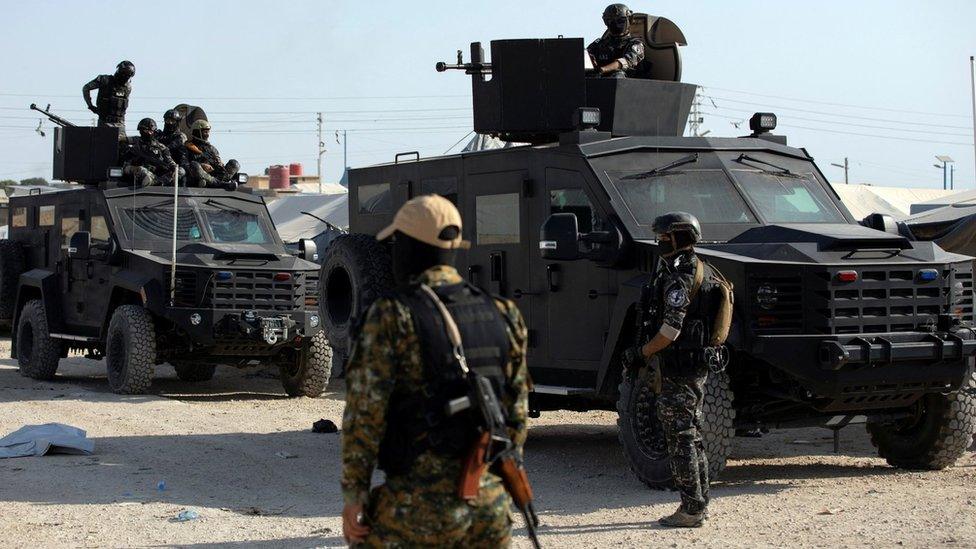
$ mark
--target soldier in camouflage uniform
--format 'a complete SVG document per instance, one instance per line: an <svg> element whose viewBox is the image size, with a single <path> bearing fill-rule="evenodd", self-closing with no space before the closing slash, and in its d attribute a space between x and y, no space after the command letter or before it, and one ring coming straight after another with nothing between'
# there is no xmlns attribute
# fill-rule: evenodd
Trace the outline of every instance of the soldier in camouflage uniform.
<svg viewBox="0 0 976 549"><path fill-rule="evenodd" d="M603 14L603 20L607 27L607 33L589 45L587 50L600 74L605 77L623 78L630 74L645 58L645 49L643 41L629 32L632 11L624 4L612 4L607 7Z"/></svg>
<svg viewBox="0 0 976 549"><path fill-rule="evenodd" d="M706 508L709 501L708 465L702 438L702 408L705 382L710 368L703 355L712 321L706 316L712 312L701 295L701 282L695 283L700 260L695 253L694 246L702 236L698 220L689 213L672 212L656 218L652 227L658 238L660 257L651 285L654 307L650 318L659 329L649 342L638 348L625 351L624 363L631 366L659 355L661 385L657 400L657 412L667 444L673 480L681 495L681 505L675 513L659 520L662 525L673 527L700 527L707 516Z"/></svg>
<svg viewBox="0 0 976 549"><path fill-rule="evenodd" d="M169 109L164 114L164 127L156 132L156 138L169 149L170 154L176 163L183 165L184 146L186 142L186 137L179 128L179 124L182 118L181 113L175 109Z"/></svg>
<svg viewBox="0 0 976 549"><path fill-rule="evenodd" d="M130 81L135 73L134 63L126 60L119 63L116 72L112 75L99 75L83 87L83 97L89 109L98 116L98 126L105 126L118 128L121 140L125 140L125 115L128 105L132 87ZM90 96L92 90L97 90L96 100L94 104Z"/></svg>
<svg viewBox="0 0 976 549"><path fill-rule="evenodd" d="M123 173L132 177L135 185L141 187L156 185L172 185L174 172L178 169L178 165L172 158L167 147L157 140L155 136L157 129L156 123L150 118L143 118L138 125L139 138L130 140L128 148L122 153Z"/></svg>
<svg viewBox="0 0 976 549"><path fill-rule="evenodd" d="M191 127L191 138L184 146L182 156L188 177L190 186L207 187L218 187L233 190L237 187L232 178L239 172L239 163L233 159L224 164L221 160L219 152L209 141L211 126L207 120L196 120Z"/></svg>
<svg viewBox="0 0 976 549"><path fill-rule="evenodd" d="M398 287L395 295L377 300L369 309L355 339L347 369L347 392L342 435L342 486L345 502L343 514L344 535L351 544L372 547L507 547L511 539L510 498L497 475L485 471L476 500L463 501L457 492L464 454L470 447L459 441L470 441L478 435L470 418L458 423L444 414L444 386L434 382L458 367L440 359L447 352L425 337L443 329L426 325L429 319L411 296L418 284L425 284L441 295L465 297L477 307L474 314L455 314L470 367L473 361L494 362L495 378L503 386L498 395L505 410L511 437L520 450L527 434L528 377L525 353L527 333L522 317L512 301L488 296L468 286L453 266L455 249L468 246L461 238L461 218L455 206L442 197L431 195L410 200L400 209L392 225L378 235L379 240L393 236L393 268ZM495 348L469 345L478 330L501 338ZM387 473L385 483L370 490L370 480L376 467ZM442 301L450 306L454 297Z"/></svg>

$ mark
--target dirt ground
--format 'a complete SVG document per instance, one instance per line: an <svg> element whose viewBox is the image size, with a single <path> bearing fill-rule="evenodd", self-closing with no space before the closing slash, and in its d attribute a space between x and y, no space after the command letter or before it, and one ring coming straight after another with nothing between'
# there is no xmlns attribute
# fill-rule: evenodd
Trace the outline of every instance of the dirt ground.
<svg viewBox="0 0 976 549"><path fill-rule="evenodd" d="M0 546L199 547L341 547L338 434L312 434L311 424L322 417L340 423L343 387L339 384L320 399L286 399L276 379L264 373L220 369L214 381L196 384L181 383L169 366L159 367L152 395L127 397L109 393L102 363L75 358L63 361L57 380L45 384L19 376L14 361L0 359L0 436L28 424L59 422L84 428L97 445L93 456L51 456L0 460ZM658 529L652 521L676 508L677 494L644 489L632 476L619 449L613 413L547 413L532 423L527 450L528 467L534 481L542 523L541 539L543 547L754 546L929 546L976 547L976 455L970 451L954 468L941 472L911 472L892 469L876 457L861 426L842 430L842 453L834 456L828 430L776 431L760 439L738 439L732 460L721 479L714 484L710 520L703 529L679 531ZM186 508L199 512L199 519L178 524L171 519ZM0 341L0 356L9 356L9 341ZM516 547L529 547L519 528Z"/></svg>

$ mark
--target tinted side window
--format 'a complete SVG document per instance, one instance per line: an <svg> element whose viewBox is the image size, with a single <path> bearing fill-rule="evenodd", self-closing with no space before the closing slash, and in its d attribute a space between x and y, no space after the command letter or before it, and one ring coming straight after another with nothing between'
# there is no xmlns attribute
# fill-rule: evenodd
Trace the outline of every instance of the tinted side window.
<svg viewBox="0 0 976 549"><path fill-rule="evenodd" d="M458 203L458 193L457 178L453 176L447 176L443 177L422 179L420 189L422 195L431 194L435 194L440 195L452 202L456 206Z"/></svg>
<svg viewBox="0 0 976 549"><path fill-rule="evenodd" d="M555 189L550 191L550 213L572 213L576 215L579 225L579 229L581 233L588 233L593 231L596 222L594 208L583 190L578 188L571 188L569 189Z"/></svg>
<svg viewBox="0 0 976 549"><path fill-rule="evenodd" d="M518 193L508 193L504 194L484 195L476 197L476 237L478 245L493 244L516 244L520 242L520 197Z"/></svg>
<svg viewBox="0 0 976 549"><path fill-rule="evenodd" d="M11 227L27 227L27 211L26 207L17 207L13 209Z"/></svg>
<svg viewBox="0 0 976 549"><path fill-rule="evenodd" d="M358 186L357 190L358 210L360 214L367 214L388 213L392 212L392 197L389 183L382 184L362 185Z"/></svg>
<svg viewBox="0 0 976 549"><path fill-rule="evenodd" d="M42 227L52 227L55 223L55 205L47 205L45 206L40 206L39 209L38 225Z"/></svg>

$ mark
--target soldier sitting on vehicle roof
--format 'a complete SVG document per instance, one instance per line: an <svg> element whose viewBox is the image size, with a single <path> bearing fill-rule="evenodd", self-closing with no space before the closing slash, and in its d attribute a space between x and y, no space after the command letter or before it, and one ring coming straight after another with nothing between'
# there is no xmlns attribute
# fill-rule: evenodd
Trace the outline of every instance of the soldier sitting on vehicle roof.
<svg viewBox="0 0 976 549"><path fill-rule="evenodd" d="M179 124L182 118L182 114L175 109L169 109L164 114L164 129L156 131L156 138L168 148L171 155L178 164L182 164L182 160L186 141L186 137L179 128Z"/></svg>
<svg viewBox="0 0 976 549"><path fill-rule="evenodd" d="M239 163L235 160L230 160L225 164L221 161L219 152L209 141L211 126L207 120L196 120L191 127L191 138L184 146L184 160L188 178L188 182L191 186L204 187L236 188L236 183L233 178L239 172Z"/></svg>
<svg viewBox="0 0 976 549"><path fill-rule="evenodd" d="M587 51L591 57L595 67L603 77L616 78L624 78L644 60L645 54L645 47L641 38L630 33L630 19L633 13L625 4L610 4L603 13L603 20L607 27L606 34L589 45Z"/></svg>
<svg viewBox="0 0 976 549"><path fill-rule="evenodd" d="M137 127L139 138L129 140L129 146L122 152L123 170L124 175L132 176L135 185L141 187L156 185L172 185L174 172L178 169L177 163L173 160L167 147L155 138L157 127L155 121L150 118L144 118L139 123ZM183 170L180 168L180 176L182 180Z"/></svg>

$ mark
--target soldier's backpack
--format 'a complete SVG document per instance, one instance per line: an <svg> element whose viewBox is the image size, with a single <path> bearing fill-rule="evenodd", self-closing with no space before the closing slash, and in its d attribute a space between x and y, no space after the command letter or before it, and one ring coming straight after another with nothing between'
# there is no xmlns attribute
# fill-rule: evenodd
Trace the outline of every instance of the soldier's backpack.
<svg viewBox="0 0 976 549"><path fill-rule="evenodd" d="M718 269L704 261L699 256L691 295L705 299L713 316L713 321L709 331L708 346L718 346L724 344L728 336L731 324L734 301L733 286Z"/></svg>

